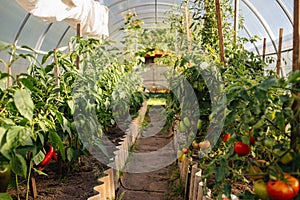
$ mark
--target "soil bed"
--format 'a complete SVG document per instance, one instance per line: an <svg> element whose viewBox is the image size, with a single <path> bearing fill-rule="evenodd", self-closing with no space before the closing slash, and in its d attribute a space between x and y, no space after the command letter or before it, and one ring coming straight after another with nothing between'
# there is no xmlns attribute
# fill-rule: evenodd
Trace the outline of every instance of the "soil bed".
<svg viewBox="0 0 300 200"><path fill-rule="evenodd" d="M92 156L81 156L80 161L76 166L73 166L73 171L67 173L63 176L58 173L59 168L57 163L53 161L47 165L43 171L47 176L35 174L38 196L37 200L85 200L90 197L91 197L98 193L92 189L99 184L98 179L104 175L102 174L108 167L100 163L97 159ZM123 136L125 132L115 127L113 127L108 131L107 135L110 140L116 145ZM19 183L19 191L20 199L25 199L26 187L26 180L20 178ZM16 190L10 185L8 193L12 196L14 200L17 200ZM32 200L31 194L29 194L29 199Z"/></svg>

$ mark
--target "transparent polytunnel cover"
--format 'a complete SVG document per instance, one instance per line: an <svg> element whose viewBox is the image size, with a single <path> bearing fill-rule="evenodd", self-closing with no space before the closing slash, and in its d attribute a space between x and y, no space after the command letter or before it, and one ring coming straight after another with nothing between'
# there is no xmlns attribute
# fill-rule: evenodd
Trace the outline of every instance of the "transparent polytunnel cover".
<svg viewBox="0 0 300 200"><path fill-rule="evenodd" d="M243 21L243 26L238 32L238 36L242 37L251 38L258 35L259 40L253 44L249 43L245 44L245 48L259 55L262 55L263 39L266 38L267 46L266 55L276 55L278 50L279 30L283 28L283 45L282 49L283 57L288 68L291 66L291 58L293 27L293 0L237 0L239 15ZM1 28L0 35L0 40L9 43L14 43L19 47L23 45L29 46L37 50L42 54L54 48L66 46L72 36L76 35L76 30L67 23L63 21L51 23L47 23L37 17L31 15L18 4L16 0L0 0L2 6L0 8L0 24ZM117 41L121 40L124 35L120 29L124 26L124 15L129 12L135 12L138 16L138 18L144 21L144 26L153 27L160 27L156 25L166 23L167 16L166 11L170 10L175 4L180 5L184 1L178 0L98 0L99 3L109 7L108 29L109 31L109 39ZM3 53L0 53L1 58L8 59L9 56ZM236 2L233 0L232 5Z"/></svg>

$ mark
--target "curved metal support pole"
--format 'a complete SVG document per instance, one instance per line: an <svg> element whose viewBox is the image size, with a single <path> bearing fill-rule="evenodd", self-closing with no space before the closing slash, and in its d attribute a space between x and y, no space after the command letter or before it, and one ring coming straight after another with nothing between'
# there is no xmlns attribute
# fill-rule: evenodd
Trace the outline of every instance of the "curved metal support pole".
<svg viewBox="0 0 300 200"><path fill-rule="evenodd" d="M14 39L13 44L16 45L20 36L22 31L23 31L24 28L26 23L27 23L28 20L31 15L30 13L27 13L21 23L17 33Z"/></svg>
<svg viewBox="0 0 300 200"><path fill-rule="evenodd" d="M271 29L267 22L266 21L263 17L258 11L253 4L248 1L250 0L242 0L245 4L254 14L261 23L264 28L266 31L271 40L273 46L277 54L277 47L275 43L275 38L274 34Z"/></svg>
<svg viewBox="0 0 300 200"><path fill-rule="evenodd" d="M19 38L28 20L31 15L30 13L27 13L22 21L20 25L17 33L13 41L13 45L15 45L16 47ZM13 59L13 55L11 54L9 58L8 64L9 63L7 66L7 72L10 76L8 77L7 83L7 87L11 87L12 83L12 78L10 77L12 75L11 68L11 63Z"/></svg>
<svg viewBox="0 0 300 200"><path fill-rule="evenodd" d="M34 48L36 50L40 50L42 44L45 38L46 33L47 34L51 27L53 23L49 23L51 24L48 24L38 39L38 40Z"/></svg>
<svg viewBox="0 0 300 200"><path fill-rule="evenodd" d="M64 32L59 40L59 41L56 46L56 48L58 48L62 41L65 36L70 29L70 26L68 26Z"/></svg>
<svg viewBox="0 0 300 200"><path fill-rule="evenodd" d="M286 15L290 22L293 27L293 18L291 14L286 7L282 1L283 0L276 0L276 1L282 9Z"/></svg>

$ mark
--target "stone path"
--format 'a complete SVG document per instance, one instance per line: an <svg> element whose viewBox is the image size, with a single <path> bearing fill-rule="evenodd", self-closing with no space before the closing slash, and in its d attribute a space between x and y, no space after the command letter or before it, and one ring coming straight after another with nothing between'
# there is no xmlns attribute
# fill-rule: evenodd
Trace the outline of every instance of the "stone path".
<svg viewBox="0 0 300 200"><path fill-rule="evenodd" d="M119 189L118 196L124 193L123 200L164 200L168 199L168 195L170 174L174 160L176 157L174 150L172 139L173 139L173 134L171 130L161 130L157 127L163 127L165 121L163 113L161 116L161 107L155 107L150 113L150 119L149 126L142 132L141 137L137 140L135 149L127 164L127 172L124 173L121 182L121 188Z"/></svg>

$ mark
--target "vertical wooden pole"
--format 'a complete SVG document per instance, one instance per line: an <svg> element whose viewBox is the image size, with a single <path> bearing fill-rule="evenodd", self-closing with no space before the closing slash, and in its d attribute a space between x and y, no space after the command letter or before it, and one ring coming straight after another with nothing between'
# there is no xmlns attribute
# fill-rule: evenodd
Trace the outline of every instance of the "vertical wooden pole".
<svg viewBox="0 0 300 200"><path fill-rule="evenodd" d="M278 46L277 61L276 68L276 72L278 76L279 77L280 77L281 65L281 57L282 51L281 53L282 49L282 44L283 30L284 29L280 28L279 35L279 42Z"/></svg>
<svg viewBox="0 0 300 200"><path fill-rule="evenodd" d="M263 43L263 50L262 57L263 61L265 61L266 53L266 38L264 38Z"/></svg>
<svg viewBox="0 0 300 200"><path fill-rule="evenodd" d="M299 46L300 40L300 0L294 0L294 23L293 44L293 66L292 70L295 71L300 70L300 44ZM300 93L298 92L293 92L294 97L295 96L299 98L295 100L292 106L293 111L295 116L295 120L292 124L291 137L291 147L296 153L297 151L297 147L296 145L300 143L300 126L299 128L300 122L300 112L299 114L300 107L300 103L299 99L300 97ZM298 85L294 85L295 88L299 88L300 86Z"/></svg>
<svg viewBox="0 0 300 200"><path fill-rule="evenodd" d="M73 52L73 46L72 42L69 42L68 44L69 52Z"/></svg>
<svg viewBox="0 0 300 200"><path fill-rule="evenodd" d="M198 164L199 163L196 163L192 165L192 167L190 175L189 188L190 186L189 190L189 194L188 198L189 197L188 199L192 199L193 197L194 191L195 193L194 188L195 174L199 171Z"/></svg>
<svg viewBox="0 0 300 200"><path fill-rule="evenodd" d="M59 66L57 62L57 49L54 49L54 60L55 64L54 69L55 83L57 85L59 85L59 74L60 76Z"/></svg>
<svg viewBox="0 0 300 200"><path fill-rule="evenodd" d="M199 183L201 182L202 178L202 170L199 171L195 174L194 183L191 184L194 184L193 189L194 187L193 197L189 199L193 200L197 200L200 198L198 198L199 196L203 197L203 195L202 193L201 195L202 191L200 187L199 189ZM200 189L200 191L198 190Z"/></svg>
<svg viewBox="0 0 300 200"><path fill-rule="evenodd" d="M225 66L225 56L224 43L223 38L222 25L222 21L220 5L220 0L216 0L216 12L218 28L219 41L220 57L221 63L224 64L224 68Z"/></svg>
<svg viewBox="0 0 300 200"><path fill-rule="evenodd" d="M239 0L235 0L234 7L234 44L236 44L237 40L238 24L239 16L238 18L239 14Z"/></svg>
<svg viewBox="0 0 300 200"><path fill-rule="evenodd" d="M188 1L189 0L185 1L185 10L186 26L187 35L188 45L188 50L191 51L191 32L190 27L191 23L190 20L190 16L188 8Z"/></svg>
<svg viewBox="0 0 300 200"><path fill-rule="evenodd" d="M77 25L77 36L80 37L82 35L81 30L81 25L79 22ZM76 68L79 69L80 67L80 56L78 55L76 59Z"/></svg>

